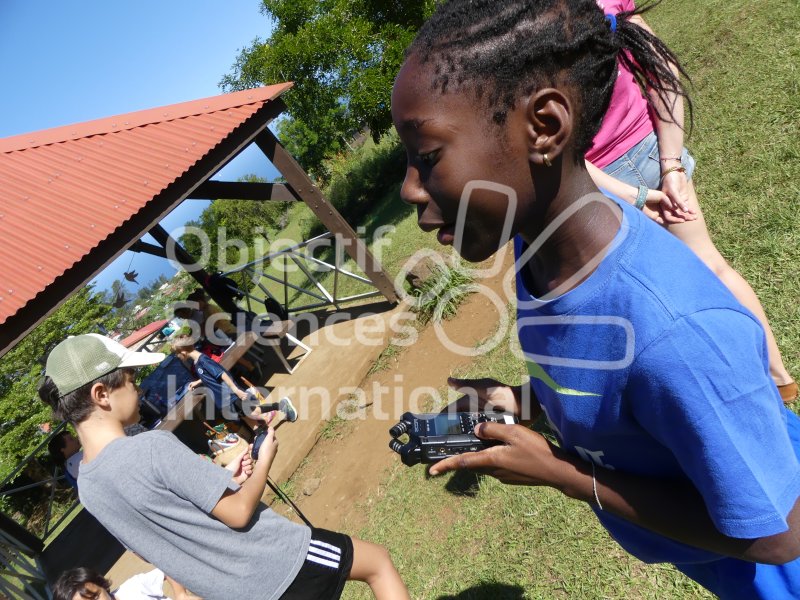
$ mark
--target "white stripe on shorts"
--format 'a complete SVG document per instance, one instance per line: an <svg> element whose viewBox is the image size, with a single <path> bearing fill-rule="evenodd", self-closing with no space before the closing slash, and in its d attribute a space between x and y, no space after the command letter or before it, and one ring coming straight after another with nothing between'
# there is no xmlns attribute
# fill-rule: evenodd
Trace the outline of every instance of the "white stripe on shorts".
<svg viewBox="0 0 800 600"><path fill-rule="evenodd" d="M335 569L339 569L339 563L320 558L309 554L306 558L307 561L316 563L325 566Z"/></svg>
<svg viewBox="0 0 800 600"><path fill-rule="evenodd" d="M331 544L316 540L310 540L310 544L321 548L325 548L329 550L333 551L340 555L342 550L338 547Z"/></svg>
<svg viewBox="0 0 800 600"><path fill-rule="evenodd" d="M335 561L339 561L341 557L340 555L332 552L330 552L309 546L308 553L307 555L309 556L313 555L324 558L328 558Z"/></svg>

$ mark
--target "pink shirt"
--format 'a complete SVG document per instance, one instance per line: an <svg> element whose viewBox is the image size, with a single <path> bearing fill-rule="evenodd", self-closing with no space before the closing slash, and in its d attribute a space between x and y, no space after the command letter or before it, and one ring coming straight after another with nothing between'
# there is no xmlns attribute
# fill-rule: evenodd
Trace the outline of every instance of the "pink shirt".
<svg viewBox="0 0 800 600"><path fill-rule="evenodd" d="M654 130L648 109L648 104L632 74L620 64L608 111L605 115L600 129L594 139L592 147L587 151L585 158L599 168L607 166L638 143ZM598 4L607 15L635 9L633 0L598 0Z"/></svg>

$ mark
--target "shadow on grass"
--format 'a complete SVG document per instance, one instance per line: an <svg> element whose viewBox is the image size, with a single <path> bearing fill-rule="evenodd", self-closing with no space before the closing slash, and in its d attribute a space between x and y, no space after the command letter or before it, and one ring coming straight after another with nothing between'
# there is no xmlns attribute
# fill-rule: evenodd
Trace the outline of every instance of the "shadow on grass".
<svg viewBox="0 0 800 600"><path fill-rule="evenodd" d="M477 496L480 488L480 483L483 476L481 474L470 471L458 471L445 483L445 490L453 495L462 496L473 498Z"/></svg>
<svg viewBox="0 0 800 600"><path fill-rule="evenodd" d="M524 589L517 585L511 585L499 583L484 583L465 590L456 595L439 596L437 600L520 600L524 598Z"/></svg>

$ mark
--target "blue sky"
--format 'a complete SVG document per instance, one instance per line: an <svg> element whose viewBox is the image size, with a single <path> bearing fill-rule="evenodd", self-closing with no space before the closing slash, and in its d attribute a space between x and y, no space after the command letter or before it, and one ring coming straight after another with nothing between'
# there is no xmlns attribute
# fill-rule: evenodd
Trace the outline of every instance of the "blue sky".
<svg viewBox="0 0 800 600"><path fill-rule="evenodd" d="M0 138L4 137L219 94L220 77L229 72L241 49L249 46L255 38L268 38L272 24L260 11L260 0L76 0L70 1L0 0L0 81L5 82L0 97ZM107 288L130 265L140 274L139 283L146 283L164 273L170 276L175 272L164 259L126 252L95 279L99 288ZM258 151L250 148L225 169L224 178L233 180L248 172L272 179L277 173ZM170 231L199 215L206 202L186 201L161 223Z"/></svg>

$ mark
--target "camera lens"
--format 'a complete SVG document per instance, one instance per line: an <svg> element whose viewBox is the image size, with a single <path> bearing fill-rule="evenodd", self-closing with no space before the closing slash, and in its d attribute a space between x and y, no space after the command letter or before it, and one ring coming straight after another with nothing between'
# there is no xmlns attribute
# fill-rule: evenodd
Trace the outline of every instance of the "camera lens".
<svg viewBox="0 0 800 600"><path fill-rule="evenodd" d="M393 426L389 431L392 438L397 438L399 437L408 431L408 423L405 421L401 421Z"/></svg>

